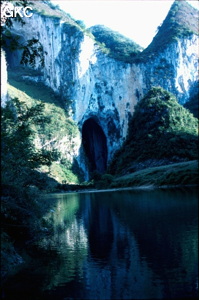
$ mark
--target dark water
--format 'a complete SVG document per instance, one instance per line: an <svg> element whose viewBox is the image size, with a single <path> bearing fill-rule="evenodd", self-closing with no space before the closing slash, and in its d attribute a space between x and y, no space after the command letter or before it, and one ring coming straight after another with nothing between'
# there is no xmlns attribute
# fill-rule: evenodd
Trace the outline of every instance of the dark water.
<svg viewBox="0 0 199 300"><path fill-rule="evenodd" d="M46 299L51 300L74 299L194 299L198 294L198 260L197 191L192 189L178 190L128 191L76 194L58 194L49 196L49 199L56 198L56 209L48 213L45 217L52 225L52 233L38 242L43 251L42 257L38 257L34 264L17 274L7 285L5 292L7 299Z"/></svg>

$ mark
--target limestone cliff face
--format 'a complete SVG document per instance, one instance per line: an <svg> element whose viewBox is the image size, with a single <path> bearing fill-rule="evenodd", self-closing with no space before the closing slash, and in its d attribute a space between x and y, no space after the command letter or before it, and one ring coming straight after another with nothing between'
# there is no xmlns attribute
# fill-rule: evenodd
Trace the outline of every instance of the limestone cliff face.
<svg viewBox="0 0 199 300"><path fill-rule="evenodd" d="M7 67L5 53L2 48L1 51L1 106L4 107L6 103L7 99Z"/></svg>
<svg viewBox="0 0 199 300"><path fill-rule="evenodd" d="M44 49L45 61L45 66L43 69L38 61L36 65L36 69L41 70L41 75L32 77L24 76L23 80L41 81L52 88L66 104L71 103L71 114L73 118L78 124L81 131L84 121L89 118L95 118L97 123L102 127L107 138L108 156L108 160L111 158L115 150L119 148L125 138L127 132L129 116L133 113L133 108L137 101L136 95L138 88L140 97L143 95L142 90L142 77L139 66L132 67L131 65L116 61L101 52L98 46L96 46L94 40L73 26L71 33L71 26L61 22L56 23L54 19L34 14L32 18L27 20L23 28L20 23L15 23L12 30L13 34L20 36L20 41L25 44L29 40L33 38L37 38L41 40ZM18 50L8 57L10 67L17 67L20 63L22 52Z"/></svg>
<svg viewBox="0 0 199 300"><path fill-rule="evenodd" d="M108 156L110 158L114 150L120 146L124 139L127 132L129 115L133 113L133 108L136 103L135 94L135 89L133 83L136 70L139 72L139 68L132 69L132 67L124 63L117 62L103 54L93 48L93 52L88 60L87 68L82 73L86 60L79 60L77 67L77 71L79 74L75 87L73 96L75 101L73 106L74 112L74 118L79 124L80 128L87 119L94 118L100 125L102 127L107 138L108 147L109 151Z"/></svg>
<svg viewBox="0 0 199 300"><path fill-rule="evenodd" d="M65 103L67 108L70 103L70 114L79 127L80 132L85 121L90 118L94 119L96 123L100 125L104 132L107 139L107 147L108 151L107 156L109 162L115 151L119 149L127 134L129 117L133 114L134 108L136 104L152 86L160 86L176 95L180 103L184 103L188 101L191 86L198 80L198 37L194 34L185 39L185 38L177 40L156 55L148 58L145 62L134 63L133 64L117 61L103 53L93 39L79 28L66 23L60 19L44 16L34 13L32 17L26 20L26 24L22 27L20 23L15 22L12 30L13 34L20 36L20 41L24 43L33 38L38 38L41 42L43 46L45 62L45 66L43 69L38 60L35 68L41 71L41 75L29 78L29 80L36 81L41 81L51 88L59 95L61 100ZM18 50L11 54L7 53L8 62L11 67L19 66L22 52ZM86 173L85 162L83 158L84 154L80 145L79 152L79 161Z"/></svg>
<svg viewBox="0 0 199 300"><path fill-rule="evenodd" d="M77 67L77 75L74 88L73 100L74 119L78 122L81 127L85 120L92 117L96 118L106 134L107 138L109 152L107 157L111 158L115 150L118 149L125 138L127 133L129 117L133 114L135 104L143 97L152 86L160 86L176 95L181 104L185 103L189 98L190 89L198 77L197 70L198 59L197 54L197 36L193 35L191 38L180 40L172 44L156 57L151 59L144 63L134 64L128 64L116 61L108 57L95 48L91 40L87 37L82 41L82 45Z"/></svg>
<svg viewBox="0 0 199 300"><path fill-rule="evenodd" d="M160 53L154 58L146 63L143 70L144 78L143 82L148 90L152 86L156 86L158 85L171 92L177 97L178 101L182 104L186 103L189 99L190 95L190 91L194 84L198 79L198 36L194 35L185 38L180 39L168 46L164 51Z"/></svg>

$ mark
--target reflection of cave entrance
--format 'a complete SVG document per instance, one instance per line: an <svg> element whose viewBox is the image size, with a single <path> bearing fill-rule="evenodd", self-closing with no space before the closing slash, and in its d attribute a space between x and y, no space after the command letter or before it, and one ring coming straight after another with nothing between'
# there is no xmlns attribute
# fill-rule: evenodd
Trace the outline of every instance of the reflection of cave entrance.
<svg viewBox="0 0 199 300"><path fill-rule="evenodd" d="M100 173L104 173L107 167L107 144L106 137L100 125L97 124L94 119L90 118L84 122L82 129L82 140L85 152L89 161L89 168L91 172L96 171Z"/></svg>

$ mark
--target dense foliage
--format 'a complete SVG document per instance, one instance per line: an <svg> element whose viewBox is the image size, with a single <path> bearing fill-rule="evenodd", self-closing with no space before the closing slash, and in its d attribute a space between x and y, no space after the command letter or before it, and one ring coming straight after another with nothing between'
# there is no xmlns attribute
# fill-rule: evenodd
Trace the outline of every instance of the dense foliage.
<svg viewBox="0 0 199 300"><path fill-rule="evenodd" d="M42 103L34 106L29 109L25 103L22 103L16 98L9 102L8 102L6 107L2 109L2 123L1 121L2 128L2 149L2 162L1 166L2 170L2 183L5 184L20 185L26 186L29 180L30 170L37 169L41 164L50 165L53 159L53 153L43 149L39 150L36 150L34 144L34 129L33 125L50 121L42 113L44 105ZM56 154L54 158L56 159Z"/></svg>
<svg viewBox="0 0 199 300"><path fill-rule="evenodd" d="M136 106L134 114L130 122L128 135L123 147L117 152L110 166L110 172L115 174L127 171L133 171L136 165L142 162L156 161L157 163L166 163L198 159L198 150L197 146L198 142L198 121L189 111L179 104L173 95L159 87L153 87L147 94ZM148 166L143 163L143 167Z"/></svg>
<svg viewBox="0 0 199 300"><path fill-rule="evenodd" d="M190 93L191 95L189 101L184 104L184 107L188 109L196 118L199 118L199 82L196 82L196 83L192 89L191 89Z"/></svg>
<svg viewBox="0 0 199 300"><path fill-rule="evenodd" d="M23 238L32 237L32 234L41 229L40 224L40 220L44 206L44 201L41 206L39 201L40 197L36 186L45 183L45 176L42 176L36 169L42 165L50 165L52 161L57 159L57 154L43 149L39 150L34 147L35 129L35 124L45 123L50 121L43 115L43 104L37 104L28 109L27 105L16 98L7 103L6 107L1 110L1 131L1 239L2 245L1 254L3 258L1 269L2 275L11 269L17 264L22 262L21 258L16 252L12 241Z"/></svg>
<svg viewBox="0 0 199 300"><path fill-rule="evenodd" d="M56 94L48 87L41 83L37 83L26 80L22 80L22 75L31 76L38 76L38 74L26 68L17 68L13 71L9 70L8 75L8 82L9 80L8 90L9 96L13 98L17 97L30 108L36 105L43 105L43 116L49 122L36 122L34 125L36 138L44 148L50 150L62 148L62 153L58 161L54 162L49 166L44 164L40 169L43 173L47 173L49 177L54 178L57 182L62 183L62 181L69 183L79 183L79 180L82 180L80 171L76 162L74 161L73 163L65 158L69 155L75 146L73 140L79 133L77 125L74 122L68 115L68 109L70 106L70 100L65 99L65 103L64 104ZM63 152L64 144L65 146L65 151ZM48 188L45 183L45 188L48 189Z"/></svg>
<svg viewBox="0 0 199 300"><path fill-rule="evenodd" d="M41 200L42 191L52 191L58 186L58 182L79 182L79 177L75 174L79 172L77 162L72 163L67 160L60 157L56 147L36 147L35 144L38 139L44 144L48 145L53 141L59 142L63 137L68 138L69 146L67 151L71 151L73 137L77 135L78 128L70 118L57 97L50 88L45 87L44 85L22 80L22 75L33 76L38 76L37 72L26 69L21 70L20 68L8 72L8 91L9 97L14 100L9 101L6 107L2 108L1 133L1 208L1 241L2 245L1 250L2 261L1 270L3 276L5 275L23 261L20 254L20 250L15 247L13 241L32 239L46 232L48 224L43 224L43 216L50 204L46 202L43 198Z"/></svg>
<svg viewBox="0 0 199 300"><path fill-rule="evenodd" d="M97 41L101 43L107 50L108 48L108 55L118 60L120 60L126 62L132 62L132 60L141 50L142 52L142 47L141 47L130 39L124 36L119 33L108 28L102 25L97 25L90 28L90 29L96 40Z"/></svg>

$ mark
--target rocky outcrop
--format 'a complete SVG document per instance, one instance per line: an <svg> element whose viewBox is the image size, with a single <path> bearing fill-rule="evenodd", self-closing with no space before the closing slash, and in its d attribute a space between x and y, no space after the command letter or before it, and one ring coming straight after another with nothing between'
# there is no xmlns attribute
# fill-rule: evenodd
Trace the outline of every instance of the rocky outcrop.
<svg viewBox="0 0 199 300"><path fill-rule="evenodd" d="M41 81L51 88L60 96L60 100L64 103L66 108L70 107L70 114L79 127L80 133L86 120L91 119L95 121L102 129L106 137L107 147L108 151L107 156L108 163L116 150L120 148L127 135L129 118L132 116L136 104L146 93L152 86L160 86L176 95L181 104L187 102L190 96L190 90L198 78L198 37L193 34L185 38L178 39L165 47L164 51L158 52L157 55L149 56L146 60L132 63L127 63L115 60L103 52L93 38L88 33L83 31L79 26L65 22L61 19L50 16L45 16L35 12L32 17L27 19L25 25L15 22L11 33L20 37L20 41L24 44L29 40L36 37L42 43L45 66L43 69L38 58L36 62L35 68L41 72L39 76L32 77L31 80L36 81ZM10 67L15 67L19 65L22 53L22 50L18 50L11 54L7 51L7 58ZM80 147L78 160L82 164L84 153Z"/></svg>
<svg viewBox="0 0 199 300"><path fill-rule="evenodd" d="M198 79L198 49L198 36L192 34L191 36L177 40L166 48L164 51L159 53L156 58L146 63L144 72L143 73L145 76L143 81L146 85L147 90L154 86L160 86L172 93L176 96L180 104L184 104L189 100L190 96L190 92L195 83Z"/></svg>

